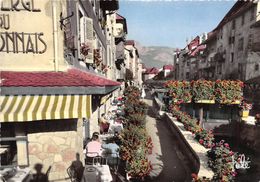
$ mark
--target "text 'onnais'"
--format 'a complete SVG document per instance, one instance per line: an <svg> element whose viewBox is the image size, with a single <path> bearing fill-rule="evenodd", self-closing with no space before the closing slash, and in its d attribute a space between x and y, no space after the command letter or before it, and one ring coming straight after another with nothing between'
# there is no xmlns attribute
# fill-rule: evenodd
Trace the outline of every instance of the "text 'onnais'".
<svg viewBox="0 0 260 182"><path fill-rule="evenodd" d="M29 33L5 32L0 32L0 52L15 53L26 53L43 54L45 51L46 53L47 45L43 39L44 34L42 33Z"/></svg>

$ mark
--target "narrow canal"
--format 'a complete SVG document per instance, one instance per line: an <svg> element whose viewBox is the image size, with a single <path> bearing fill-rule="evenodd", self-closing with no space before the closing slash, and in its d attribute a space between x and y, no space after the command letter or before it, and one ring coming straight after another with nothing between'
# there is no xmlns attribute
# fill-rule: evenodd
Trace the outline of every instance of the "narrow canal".
<svg viewBox="0 0 260 182"><path fill-rule="evenodd" d="M158 118L158 116L152 105L152 96L148 93L144 100L149 106L147 121L146 127L149 134L152 138L154 146L153 153L150 157L150 159L152 162L153 169L150 175L151 179L146 181L167 182L191 182L191 173L189 167L189 162L182 153L179 149L178 142L176 138L174 137L166 123Z"/></svg>

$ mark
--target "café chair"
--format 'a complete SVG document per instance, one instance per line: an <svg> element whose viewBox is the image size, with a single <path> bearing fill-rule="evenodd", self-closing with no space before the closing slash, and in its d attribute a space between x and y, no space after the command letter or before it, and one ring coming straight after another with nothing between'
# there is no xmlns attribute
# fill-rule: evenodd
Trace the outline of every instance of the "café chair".
<svg viewBox="0 0 260 182"><path fill-rule="evenodd" d="M76 178L75 172L71 167L70 165L67 169L67 173L71 182L77 182L78 180Z"/></svg>

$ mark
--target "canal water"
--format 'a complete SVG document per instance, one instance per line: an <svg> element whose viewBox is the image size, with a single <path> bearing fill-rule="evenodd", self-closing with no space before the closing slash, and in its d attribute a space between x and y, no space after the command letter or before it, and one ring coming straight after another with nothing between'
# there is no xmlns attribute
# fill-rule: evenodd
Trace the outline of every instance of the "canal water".
<svg viewBox="0 0 260 182"><path fill-rule="evenodd" d="M216 143L217 142L223 140L229 144L233 152L238 152L238 154L245 154L246 158L249 157L250 161L250 168L246 170L239 170L237 171L238 173L235 179L236 182L260 182L260 154L258 153L257 153L249 148L244 144L235 138L233 137L219 136L215 136ZM156 94L158 99L162 101L163 101L164 93L160 93L160 92ZM224 119L228 120L233 117L231 117L229 116ZM225 112L226 111L229 109L225 108ZM234 109L232 109L233 111L234 113Z"/></svg>

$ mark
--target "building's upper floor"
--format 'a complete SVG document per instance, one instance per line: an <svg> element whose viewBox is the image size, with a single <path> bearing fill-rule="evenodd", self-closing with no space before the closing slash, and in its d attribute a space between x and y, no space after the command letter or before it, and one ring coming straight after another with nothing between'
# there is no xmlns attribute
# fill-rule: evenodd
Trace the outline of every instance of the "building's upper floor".
<svg viewBox="0 0 260 182"><path fill-rule="evenodd" d="M1 19L0 34L1 37L0 44L1 70L22 71L64 71L71 67L85 67L88 65L98 67L101 69L105 67L109 58L107 54L107 47L112 46L108 44L107 30L107 16L118 9L118 1L114 0L113 1L81 0L72 1L68 0L47 0L43 1L37 0L32 0L25 3L22 1L15 1L3 0L0 6L0 21Z"/></svg>

